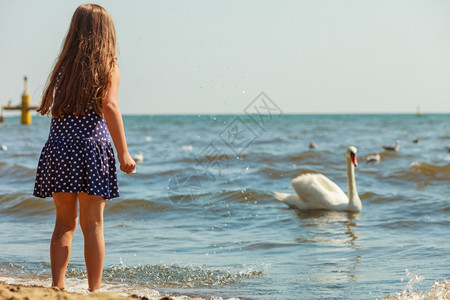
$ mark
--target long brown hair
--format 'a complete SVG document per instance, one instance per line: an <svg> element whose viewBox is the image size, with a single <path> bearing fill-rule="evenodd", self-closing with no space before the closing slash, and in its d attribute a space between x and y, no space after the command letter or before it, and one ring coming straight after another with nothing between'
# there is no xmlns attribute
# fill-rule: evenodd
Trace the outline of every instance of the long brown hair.
<svg viewBox="0 0 450 300"><path fill-rule="evenodd" d="M111 17L103 7L93 4L86 4L78 7L73 15L68 32L63 43L62 50L50 75L44 90L42 101L37 111L42 115L50 114L58 119L64 115L71 114L78 116L83 115L88 108L92 107L98 115L103 115L101 101L106 95L111 83L111 75L115 66L116 56L116 35L114 25Z"/></svg>

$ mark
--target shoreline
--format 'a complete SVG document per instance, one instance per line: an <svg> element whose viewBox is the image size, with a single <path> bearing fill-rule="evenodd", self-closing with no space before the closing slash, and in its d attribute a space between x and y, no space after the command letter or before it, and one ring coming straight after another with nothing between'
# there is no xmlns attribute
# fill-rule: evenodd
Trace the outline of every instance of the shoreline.
<svg viewBox="0 0 450 300"><path fill-rule="evenodd" d="M132 300L151 300L150 298L138 296L137 295L123 296L115 293L107 292L96 292L84 294L66 291L58 288L54 288L37 285L9 284L0 280L0 300L7 299L23 300L28 299L34 299L57 300L61 299L68 300ZM164 300L175 300L169 296L153 298L153 299Z"/></svg>
<svg viewBox="0 0 450 300"><path fill-rule="evenodd" d="M17 300L62 300L60 299L69 300L142 300L175 300L179 297L163 296L153 297L149 298L145 296L131 295L125 296L112 292L105 292L81 293L65 291L55 287L47 287L40 285L11 284L0 280L0 300L8 300L12 299ZM402 293L398 293L380 298L383 300L429 299L450 300L450 277L440 281L436 281L428 292L413 291L412 286L406 287ZM237 298L229 298L229 300L239 299ZM221 298L210 298L213 299L223 299ZM184 295L181 299L186 299Z"/></svg>

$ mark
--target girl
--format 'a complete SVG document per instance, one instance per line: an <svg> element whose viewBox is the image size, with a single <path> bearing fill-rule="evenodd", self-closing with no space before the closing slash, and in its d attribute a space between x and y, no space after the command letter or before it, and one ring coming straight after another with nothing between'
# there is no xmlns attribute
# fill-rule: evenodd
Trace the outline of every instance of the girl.
<svg viewBox="0 0 450 300"><path fill-rule="evenodd" d="M129 174L135 169L135 163L128 152L121 114L118 105L118 90L121 72L116 64L116 37L115 30L111 17L103 7L91 4L79 6L75 11L61 51L43 94L43 99L37 111L42 115L52 115L49 137L42 151L38 165L34 193L38 197L53 197L56 210L56 219L50 247L52 278L52 285L64 290L65 284L65 275L70 255L72 239L78 222L78 201L80 209L80 223L84 237L84 252L90 292L100 288L102 276L104 255L103 216L105 200L119 196L114 153L108 136L112 137L122 172Z"/></svg>

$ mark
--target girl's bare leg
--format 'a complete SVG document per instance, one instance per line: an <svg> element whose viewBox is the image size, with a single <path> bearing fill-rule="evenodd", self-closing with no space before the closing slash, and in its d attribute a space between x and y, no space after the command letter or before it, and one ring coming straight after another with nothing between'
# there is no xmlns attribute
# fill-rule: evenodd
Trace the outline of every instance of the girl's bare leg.
<svg viewBox="0 0 450 300"><path fill-rule="evenodd" d="M65 276L70 256L72 239L78 222L77 195L73 193L54 193L53 198L56 210L56 219L53 234L51 239L50 252L52 275L52 285L62 289L65 289Z"/></svg>
<svg viewBox="0 0 450 300"><path fill-rule="evenodd" d="M91 292L100 288L102 277L105 248L103 229L103 213L105 205L105 198L101 196L95 196L84 193L79 193L78 197L80 205L80 223L84 237L84 252L87 272L88 276L89 289Z"/></svg>

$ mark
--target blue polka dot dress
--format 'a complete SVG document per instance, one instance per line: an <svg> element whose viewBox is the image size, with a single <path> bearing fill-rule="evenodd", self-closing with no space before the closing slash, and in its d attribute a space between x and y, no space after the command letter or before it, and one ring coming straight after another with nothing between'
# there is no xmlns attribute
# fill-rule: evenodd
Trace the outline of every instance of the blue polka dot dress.
<svg viewBox="0 0 450 300"><path fill-rule="evenodd" d="M51 197L52 193L63 192L77 193L82 192L92 195L104 196L107 200L119 196L115 158L111 143L108 129L104 118L100 116L92 110L88 110L84 116L65 115L61 118L52 118L48 140L44 146L40 156L33 195L39 197Z"/></svg>

